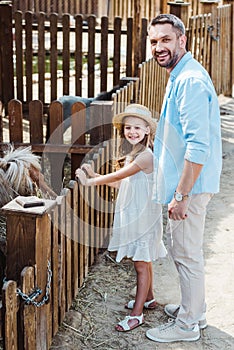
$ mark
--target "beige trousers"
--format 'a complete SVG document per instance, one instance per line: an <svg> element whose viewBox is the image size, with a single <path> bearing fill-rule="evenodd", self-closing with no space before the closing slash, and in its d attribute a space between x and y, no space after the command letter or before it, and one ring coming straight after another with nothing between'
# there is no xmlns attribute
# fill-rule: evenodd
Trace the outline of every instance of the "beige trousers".
<svg viewBox="0 0 234 350"><path fill-rule="evenodd" d="M206 310L205 299L205 284L203 250L203 240L206 211L207 206L213 194L206 193L193 195L188 199L187 219L179 221L168 219L167 230L168 250L173 259L179 275L181 292L181 300L180 309L176 321L178 325L186 328L190 328L197 324Z"/></svg>

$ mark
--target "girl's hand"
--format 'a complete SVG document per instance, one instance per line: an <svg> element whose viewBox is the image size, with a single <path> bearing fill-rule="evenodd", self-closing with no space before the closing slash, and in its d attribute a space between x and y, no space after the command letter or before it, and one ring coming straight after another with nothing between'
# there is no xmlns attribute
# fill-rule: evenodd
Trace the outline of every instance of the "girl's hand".
<svg viewBox="0 0 234 350"><path fill-rule="evenodd" d="M97 177L97 175L94 171L91 165L86 163L87 164L83 164L81 167L81 169L86 171L89 176L93 178L93 177Z"/></svg>
<svg viewBox="0 0 234 350"><path fill-rule="evenodd" d="M79 168L79 170L78 168L75 172L76 178L80 180L81 184L84 186L88 185L87 181L88 183L88 181L87 177L84 171Z"/></svg>

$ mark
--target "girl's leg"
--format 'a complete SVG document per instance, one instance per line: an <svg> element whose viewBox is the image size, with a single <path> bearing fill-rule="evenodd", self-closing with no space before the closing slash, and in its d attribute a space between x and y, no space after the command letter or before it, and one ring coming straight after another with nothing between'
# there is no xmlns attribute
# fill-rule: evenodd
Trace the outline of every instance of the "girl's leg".
<svg viewBox="0 0 234 350"><path fill-rule="evenodd" d="M131 316L140 316L143 312L144 302L146 301L150 286L150 278L151 278L150 274L149 263L142 261L135 261L134 263L134 267L136 271L137 275L137 285L136 296L134 306L130 315ZM136 319L132 319L128 321L128 324L130 328L134 327L138 324L138 320ZM121 326L117 324L116 329L121 331Z"/></svg>
<svg viewBox="0 0 234 350"><path fill-rule="evenodd" d="M150 280L149 288L147 296L146 301L150 301L150 300L154 299L153 286L153 266L151 261L148 266L149 270L149 276L150 274L149 282Z"/></svg>
<svg viewBox="0 0 234 350"><path fill-rule="evenodd" d="M148 263L143 261L135 261L134 263L134 267L136 271L137 275L137 285L135 301L133 309L131 313L131 316L136 315L141 315L143 311L144 303L147 299L151 283L151 279L150 264L152 263Z"/></svg>

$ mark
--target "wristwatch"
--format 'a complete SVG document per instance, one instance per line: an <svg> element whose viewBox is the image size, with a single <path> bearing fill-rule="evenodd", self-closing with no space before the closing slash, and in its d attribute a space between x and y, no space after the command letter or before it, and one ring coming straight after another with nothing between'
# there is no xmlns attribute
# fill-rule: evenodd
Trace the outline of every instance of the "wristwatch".
<svg viewBox="0 0 234 350"><path fill-rule="evenodd" d="M175 190L174 197L177 202L180 202L187 199L189 196L188 195L184 195L180 193L179 193L176 191Z"/></svg>

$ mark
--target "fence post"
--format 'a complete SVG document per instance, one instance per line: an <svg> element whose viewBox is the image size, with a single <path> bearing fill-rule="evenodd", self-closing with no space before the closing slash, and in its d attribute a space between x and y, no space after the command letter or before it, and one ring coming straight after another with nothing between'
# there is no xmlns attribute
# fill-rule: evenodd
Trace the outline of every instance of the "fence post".
<svg viewBox="0 0 234 350"><path fill-rule="evenodd" d="M186 28L188 25L189 15L190 7L190 3L181 1L181 2L172 1L167 3L170 7L170 14L173 14L182 20Z"/></svg>
<svg viewBox="0 0 234 350"><path fill-rule="evenodd" d="M112 138L112 128L113 106L113 102L111 101L93 101L90 106L90 118L89 122L90 132L90 144L92 145L96 145L101 143Z"/></svg>
<svg viewBox="0 0 234 350"><path fill-rule="evenodd" d="M48 263L51 263L51 225L49 213L57 203L53 200L45 200L45 206L30 208L24 208L17 203L15 199L4 206L1 211L6 218L7 226L7 243L6 266L6 279L16 281L19 286L21 282L21 272L25 266L35 266L35 286L38 286L42 291L41 295L37 298L38 302L42 301L49 289L49 301L36 308L36 339L37 349L48 349L52 334L52 330L50 306L52 295L51 287L48 278L50 270Z"/></svg>
<svg viewBox="0 0 234 350"><path fill-rule="evenodd" d="M231 96L234 97L234 0L224 0L224 4L229 3L231 3L231 27L232 25L231 32L230 40L231 50L231 58L230 56L231 62Z"/></svg>
<svg viewBox="0 0 234 350"><path fill-rule="evenodd" d="M0 44L1 42L0 49L0 99L4 104L7 109L7 102L14 98L14 82L13 59L13 44L12 21L12 6L9 4L0 4Z"/></svg>
<svg viewBox="0 0 234 350"><path fill-rule="evenodd" d="M200 0L200 12L201 14L205 14L212 13L213 14L218 5L220 1L221 0Z"/></svg>

